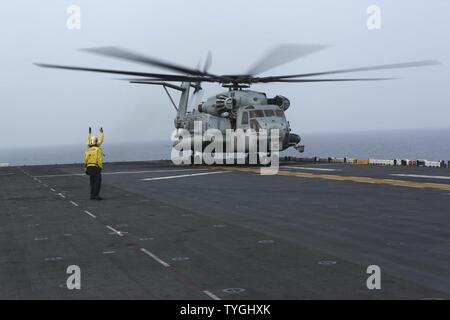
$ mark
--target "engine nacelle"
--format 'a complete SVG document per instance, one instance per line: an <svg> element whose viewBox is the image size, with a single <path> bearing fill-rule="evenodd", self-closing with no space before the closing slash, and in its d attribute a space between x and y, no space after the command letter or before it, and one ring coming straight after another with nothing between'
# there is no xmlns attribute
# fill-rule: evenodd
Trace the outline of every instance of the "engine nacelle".
<svg viewBox="0 0 450 320"><path fill-rule="evenodd" d="M207 102L203 103L198 106L198 111L200 112L207 113L213 115L221 115L226 113L229 114L233 109L236 105L236 100L232 97L231 97L224 95L217 95L213 104L209 99Z"/></svg>
<svg viewBox="0 0 450 320"><path fill-rule="evenodd" d="M236 104L236 102L234 98L223 95L218 95L217 97L216 104L216 108L219 113L227 112L231 111Z"/></svg>
<svg viewBox="0 0 450 320"><path fill-rule="evenodd" d="M268 98L268 103L271 104L277 105L284 111L285 111L289 108L290 104L290 103L289 99L283 96L279 95L278 95L273 98L269 99Z"/></svg>

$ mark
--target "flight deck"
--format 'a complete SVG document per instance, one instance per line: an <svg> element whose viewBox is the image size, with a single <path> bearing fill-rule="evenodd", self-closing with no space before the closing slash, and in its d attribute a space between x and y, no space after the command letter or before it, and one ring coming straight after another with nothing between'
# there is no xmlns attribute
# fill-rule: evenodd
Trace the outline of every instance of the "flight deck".
<svg viewBox="0 0 450 320"><path fill-rule="evenodd" d="M89 200L89 180L80 165L0 167L0 299L7 299L329 299L450 299L450 168L283 162L277 175L269 176L260 175L258 166L176 166L167 161L144 162L106 163L103 174L102 201ZM79 266L81 271L81 290L69 290L66 285L69 265ZM381 289L369 290L366 283L368 277L367 268L372 265L380 266L381 274Z"/></svg>

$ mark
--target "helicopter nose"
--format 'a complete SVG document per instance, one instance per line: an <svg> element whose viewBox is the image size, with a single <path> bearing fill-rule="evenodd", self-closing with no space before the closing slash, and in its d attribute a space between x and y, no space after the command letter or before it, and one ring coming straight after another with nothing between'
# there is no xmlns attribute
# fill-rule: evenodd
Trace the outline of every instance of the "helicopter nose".
<svg viewBox="0 0 450 320"><path fill-rule="evenodd" d="M280 124L276 125L266 127L268 135L271 139L275 133L275 132L271 130L278 130L278 135L279 149L282 150L286 149L289 143L289 133L286 127Z"/></svg>

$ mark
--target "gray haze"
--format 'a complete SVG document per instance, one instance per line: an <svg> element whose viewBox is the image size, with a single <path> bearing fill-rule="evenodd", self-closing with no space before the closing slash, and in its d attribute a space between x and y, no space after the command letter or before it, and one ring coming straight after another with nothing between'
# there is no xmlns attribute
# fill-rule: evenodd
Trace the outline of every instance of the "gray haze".
<svg viewBox="0 0 450 320"><path fill-rule="evenodd" d="M130 84L116 80L110 75L43 69L33 66L32 62L38 62L149 71L157 69L87 54L76 49L88 47L116 45L193 67L210 49L213 54L212 73L242 73L268 49L280 43L300 43L329 44L334 46L318 53L271 70L265 75L297 73L426 59L439 59L442 66L416 69L357 73L348 76L393 76L403 79L386 82L358 83L278 84L253 86L257 90L264 90L270 95L281 94L290 98L291 106L287 113L294 132L300 133L445 127L450 126L450 98L448 65L450 56L448 15L450 11L449 0L417 1L346 0L276 1L172 1L127 1L73 0L3 2L0 15L1 45L0 120L0 148L83 143L88 126L105 128L108 141L120 142L169 139L173 126L174 111L161 88ZM366 26L366 8L372 4L380 5L382 12L382 30L368 30ZM67 30L67 6L77 3L81 8L81 30ZM222 88L216 85L205 85L205 97L220 92Z"/></svg>

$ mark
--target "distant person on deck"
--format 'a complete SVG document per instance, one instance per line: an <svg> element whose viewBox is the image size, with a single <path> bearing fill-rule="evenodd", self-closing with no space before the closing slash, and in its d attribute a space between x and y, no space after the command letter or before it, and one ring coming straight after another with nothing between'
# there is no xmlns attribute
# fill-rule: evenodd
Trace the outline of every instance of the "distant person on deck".
<svg viewBox="0 0 450 320"><path fill-rule="evenodd" d="M91 135L92 131L90 126L89 129L89 133L87 139L88 148L84 154L84 162L86 174L90 176L90 185L91 189L90 198L92 200L103 200L99 195L101 187L101 182L102 180L101 173L103 166L103 152L100 146L103 142L104 138L103 128L100 128L100 140L95 136Z"/></svg>

